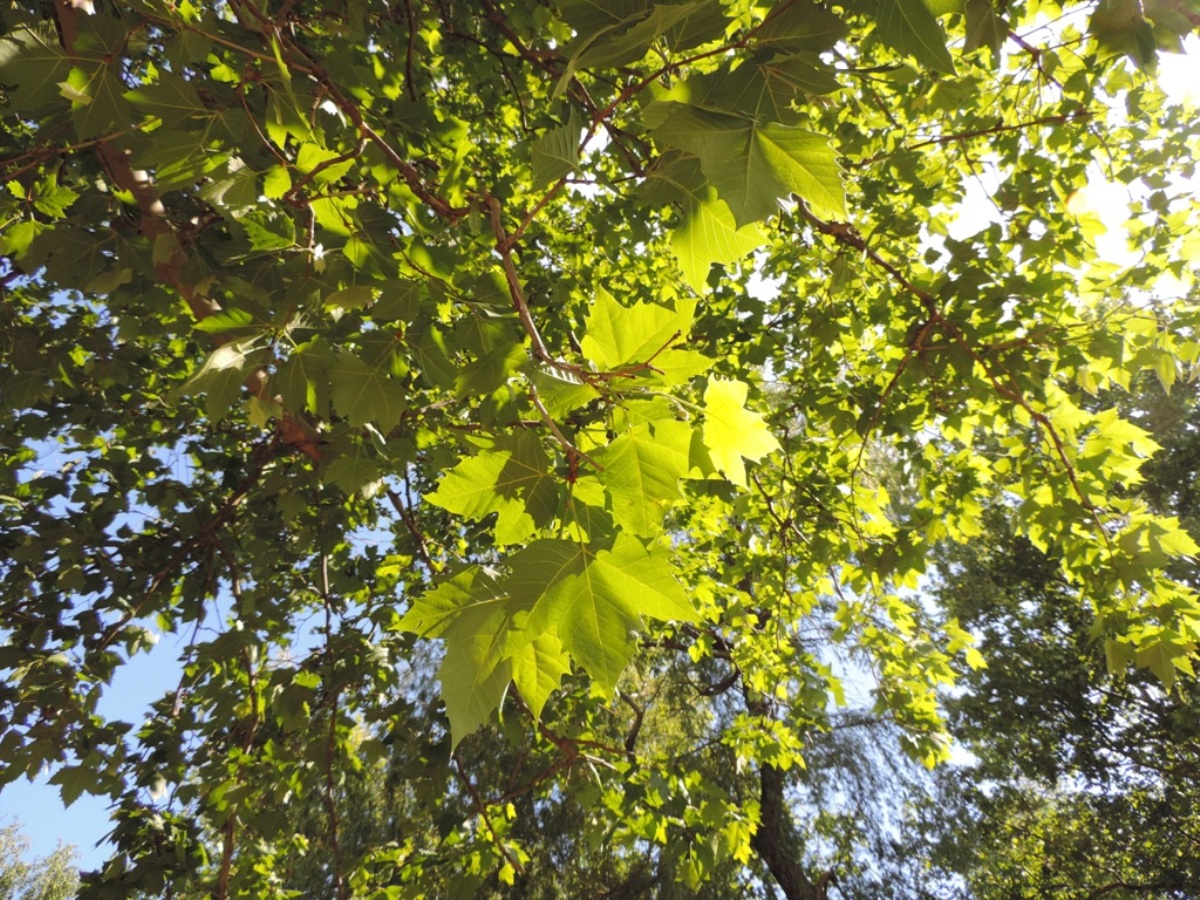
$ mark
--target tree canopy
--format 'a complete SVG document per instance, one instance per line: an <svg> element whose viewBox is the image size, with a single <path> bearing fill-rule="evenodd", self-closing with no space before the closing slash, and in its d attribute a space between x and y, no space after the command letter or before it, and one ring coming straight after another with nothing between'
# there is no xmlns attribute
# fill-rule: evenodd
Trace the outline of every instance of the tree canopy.
<svg viewBox="0 0 1200 900"><path fill-rule="evenodd" d="M1134 490L1158 445L1119 397L1148 372L1168 393L1195 363L1197 110L1165 98L1154 66L1200 23L1195 0L1102 0L1094 4L976 0L399 1L395 2L62 0L0 6L0 280L0 670L0 782L51 769L67 803L85 792L112 798L114 858L86 880L85 895L288 896L298 869L336 898L503 894L593 883L634 894L826 896L845 860L835 852L845 816L805 817L794 807L804 768L849 695L864 694L911 757L932 767L950 752L941 699L964 666L1004 671L1021 646L984 631L987 659L957 618L931 615L924 595L938 553L991 536L991 509L1052 568L1064 602L1050 605L1117 674L1138 666L1170 690L1193 673L1200 603L1178 560L1200 550L1170 507ZM179 675L140 723L105 719L96 706L122 665L165 632L183 636ZM1131 262L1106 258L1087 187L1102 180L1126 188ZM349 799L387 789L405 827L360 827Z"/></svg>

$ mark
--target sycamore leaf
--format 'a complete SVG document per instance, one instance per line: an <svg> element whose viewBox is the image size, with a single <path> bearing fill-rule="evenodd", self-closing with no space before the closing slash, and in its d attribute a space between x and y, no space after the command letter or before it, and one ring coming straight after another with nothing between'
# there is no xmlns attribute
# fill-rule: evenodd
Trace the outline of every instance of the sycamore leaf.
<svg viewBox="0 0 1200 900"><path fill-rule="evenodd" d="M336 409L356 427L375 422L385 434L397 425L408 406L409 391L404 384L388 376L384 367L370 367L355 355L344 352L337 355L329 368L333 402Z"/></svg>
<svg viewBox="0 0 1200 900"><path fill-rule="evenodd" d="M470 396L485 396L493 393L504 385L512 374L523 364L529 359L523 345L514 342L506 347L498 348L490 352L482 354L475 360L460 369L455 380L456 395L461 399Z"/></svg>
<svg viewBox="0 0 1200 900"><path fill-rule="evenodd" d="M583 122L573 108L565 125L550 130L532 143L531 152L534 183L536 187L543 187L570 173L577 168L579 160L579 143L583 128Z"/></svg>
<svg viewBox="0 0 1200 900"><path fill-rule="evenodd" d="M801 115L792 108L794 101L806 99L805 94L826 94L838 89L839 84L831 69L823 64L816 54L804 53L769 60L756 65L749 63L707 81L701 102L706 107L725 112L737 112L761 122L794 123Z"/></svg>
<svg viewBox="0 0 1200 900"><path fill-rule="evenodd" d="M509 636L509 653L514 653L538 635L552 630L570 654L589 674L604 693L612 692L633 650L635 633L641 626L641 616L677 620L695 620L696 614L664 557L649 554L635 538L619 533L611 549L594 552L588 547L558 540L536 540L509 560L513 573L505 583L515 603L530 610L520 632Z"/></svg>
<svg viewBox="0 0 1200 900"><path fill-rule="evenodd" d="M842 219L846 215L844 190L835 152L825 136L775 123L762 126L751 125L745 136L730 131L726 139L709 142L701 156L702 167L716 187L719 196L727 202L739 225L767 218L779 209L779 201L794 193L799 194L821 216Z"/></svg>
<svg viewBox="0 0 1200 900"><path fill-rule="evenodd" d="M674 341L685 337L691 328L695 307L694 302L677 301L675 310L655 304L637 303L630 307L624 307L602 288L597 288L596 297L585 320L586 332L581 342L583 354L600 369L612 371L629 364L647 360L661 352Z"/></svg>
<svg viewBox="0 0 1200 900"><path fill-rule="evenodd" d="M326 372L330 359L320 349L318 342L313 342L296 349L278 368L271 380L272 387L281 397L285 406L293 412L319 413L328 401L322 404L318 389L327 382Z"/></svg>
<svg viewBox="0 0 1200 900"><path fill-rule="evenodd" d="M836 154L826 136L778 123L760 124L753 119L716 112L677 102L658 102L654 114L663 120L652 130L656 138L699 157L702 172L733 213L736 226L764 219L776 212L780 201L796 192L821 216L845 218L845 196ZM691 177L686 181L676 178L696 192L704 188ZM771 110L778 114L778 100L773 100Z"/></svg>
<svg viewBox="0 0 1200 900"><path fill-rule="evenodd" d="M557 637L551 634L542 634L514 654L511 659L511 669L512 679L535 719L539 718L549 696L558 688L562 678L570 672L570 660Z"/></svg>
<svg viewBox="0 0 1200 900"><path fill-rule="evenodd" d="M436 588L426 592L413 602L410 608L394 627L398 630L406 631L428 638L442 637L463 612L479 608L491 610L504 608L507 595L499 587L496 581L488 571L478 566L471 566L442 581Z"/></svg>
<svg viewBox="0 0 1200 900"><path fill-rule="evenodd" d="M985 45L990 49L994 58L998 60L1001 47L1005 39L1007 30L1002 19L993 6L991 0L966 0L965 7L966 29L966 37L963 48L967 53Z"/></svg>
<svg viewBox="0 0 1200 900"><path fill-rule="evenodd" d="M6 91L6 102L12 110L18 112L30 112L53 102L59 94L59 86L67 77L70 70L70 62L60 43L54 27L50 22L41 22L34 26L28 25L17 28L0 37L0 81L13 88Z"/></svg>
<svg viewBox="0 0 1200 900"><path fill-rule="evenodd" d="M749 388L744 382L711 378L704 396L705 418L703 436L714 466L733 483L742 487L746 487L746 476L743 458L755 461L780 448L778 441L770 431L761 415L747 410L745 404Z"/></svg>
<svg viewBox="0 0 1200 900"><path fill-rule="evenodd" d="M222 420L242 392L244 377L243 373L249 365L250 341L233 341L219 347L210 354L203 365L178 391L182 394L206 393L206 413L213 422Z"/></svg>
<svg viewBox="0 0 1200 900"><path fill-rule="evenodd" d="M328 466L324 473L324 480L338 485L350 496L366 486L378 480L378 466L374 460L360 455L348 455L336 458Z"/></svg>
<svg viewBox="0 0 1200 900"><path fill-rule="evenodd" d="M601 394L592 386L578 381L570 380L555 372L535 371L529 376L541 400L551 418L556 420L569 413L599 398Z"/></svg>
<svg viewBox="0 0 1200 900"><path fill-rule="evenodd" d="M457 466L443 476L436 491L424 498L434 505L470 519L479 520L492 513L499 513L495 529L496 541L503 545L518 543L529 537L539 525L548 523L556 511L558 499L558 484L548 470L549 462L535 435L524 431L497 445L496 450L486 450L462 459Z"/></svg>
<svg viewBox="0 0 1200 900"><path fill-rule="evenodd" d="M611 497L613 518L618 525L636 535L652 538L661 531L665 512L673 502L684 499L679 484L689 468L690 432L684 436L654 429L649 423L635 427L619 437L598 456L598 461L603 468L596 477L608 488ZM670 435L674 441L663 440Z"/></svg>
<svg viewBox="0 0 1200 900"><path fill-rule="evenodd" d="M561 0L558 6L565 21L580 35L586 35L636 20L647 13L650 5L649 0Z"/></svg>
<svg viewBox="0 0 1200 900"><path fill-rule="evenodd" d="M695 43L719 34L725 22L723 11L716 0L694 0L680 4L655 4L647 15L634 21L631 26L613 29L605 34L603 39L592 42L577 56L576 67L583 68L624 66L642 59L655 40L664 35L673 34L679 38L679 43ZM694 17L698 19L699 28L694 35L687 26Z"/></svg>
<svg viewBox="0 0 1200 900"><path fill-rule="evenodd" d="M163 127L174 128L179 127L191 117L204 118L212 115L191 83L171 71L160 69L153 83L143 83L123 96L138 109L162 119Z"/></svg>
<svg viewBox="0 0 1200 900"><path fill-rule="evenodd" d="M380 297L371 309L370 314L373 319L383 322L387 322L400 320L410 322L416 319L420 309L422 282L405 279L393 279L382 284Z"/></svg>
<svg viewBox="0 0 1200 900"><path fill-rule="evenodd" d="M507 597L487 570L474 566L458 573L418 599L394 627L428 637L440 637L445 641L446 651L438 675L455 745L465 736L487 721L502 700L511 676L511 664L504 650L504 639L509 627L510 617Z"/></svg>
<svg viewBox="0 0 1200 900"><path fill-rule="evenodd" d="M779 4L754 35L755 43L784 50L821 52L833 48L848 32L847 24L837 16L809 0L796 0L792 2Z"/></svg>
<svg viewBox="0 0 1200 900"><path fill-rule="evenodd" d="M511 661L502 653L504 636L508 628L508 616L502 608L473 607L460 613L445 635L446 650L438 674L443 699L451 725L452 743L455 747L466 736L488 721L503 699L512 675Z"/></svg>
<svg viewBox="0 0 1200 900"><path fill-rule="evenodd" d="M868 14L878 22L880 40L889 47L901 53L911 55L919 62L938 72L949 74L955 74L955 66L947 48L945 36L934 15L922 0L871 0L863 5Z"/></svg>
<svg viewBox="0 0 1200 900"><path fill-rule="evenodd" d="M712 264L724 264L741 259L765 242L766 236L755 223L739 228L727 204L715 196L715 191L710 191L705 199L688 207L685 220L672 234L671 245L688 284L699 293L703 290Z"/></svg>
<svg viewBox="0 0 1200 900"><path fill-rule="evenodd" d="M725 264L743 257L761 245L767 239L765 234L756 224L738 228L726 203L717 197L715 189L707 183L697 158L670 153L661 165L651 172L646 185L646 200L652 204L678 203L682 211L682 221L674 230L671 237L671 245L687 283L698 293L703 291L712 263Z"/></svg>
<svg viewBox="0 0 1200 900"><path fill-rule="evenodd" d="M1138 650L1136 654L1136 662L1138 666L1150 669L1161 681L1165 690L1170 691L1176 679L1176 667L1174 662L1176 657L1185 655L1186 650L1177 649L1164 642L1160 641L1148 647Z"/></svg>

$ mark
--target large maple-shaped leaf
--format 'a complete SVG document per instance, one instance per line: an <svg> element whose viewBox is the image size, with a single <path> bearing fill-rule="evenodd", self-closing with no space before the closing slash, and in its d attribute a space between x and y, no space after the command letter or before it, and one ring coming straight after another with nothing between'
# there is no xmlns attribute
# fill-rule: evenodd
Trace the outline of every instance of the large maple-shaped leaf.
<svg viewBox="0 0 1200 900"><path fill-rule="evenodd" d="M343 415L356 427L374 423L385 433L395 427L408 406L409 389L402 383L388 376L385 367L368 365L355 355L345 352L338 354L329 369L333 403L337 411Z"/></svg>
<svg viewBox="0 0 1200 900"><path fill-rule="evenodd" d="M759 122L795 123L801 114L792 108L794 101L807 99L805 95L828 93L840 87L832 69L824 65L816 54L805 53L754 63L747 63L732 71L705 80L702 98L698 102L708 108L723 112L736 111Z"/></svg>
<svg viewBox="0 0 1200 900"><path fill-rule="evenodd" d="M591 548L557 540L536 541L509 561L514 573L505 584L516 603L530 608L522 626L523 636L509 633L509 653L514 653L539 634L552 631L573 658L586 670L600 689L611 694L634 648L634 635L640 629L642 615L662 619L695 620L696 614L665 558L649 554L637 539L620 533L611 548L594 552Z"/></svg>
<svg viewBox="0 0 1200 900"><path fill-rule="evenodd" d="M653 204L677 203L682 211L682 221L672 232L671 245L687 283L698 292L704 290L712 263L725 264L744 257L766 241L766 235L756 224L738 228L730 210L704 176L696 157L671 154L651 174L647 182L646 199Z"/></svg>
<svg viewBox="0 0 1200 900"><path fill-rule="evenodd" d="M674 38L673 45L698 43L719 35L727 21L719 3L714 0L692 0L681 4L656 4L650 9L649 14L635 20L627 27L614 28L598 40L591 42L578 56L577 67L584 68L623 66L640 60L660 36L669 35ZM693 20L698 27L688 27Z"/></svg>
<svg viewBox="0 0 1200 900"><path fill-rule="evenodd" d="M898 52L913 56L919 62L938 72L954 75L955 67L946 45L946 38L934 15L922 0L865 0L859 6L878 23L880 41Z"/></svg>
<svg viewBox="0 0 1200 900"><path fill-rule="evenodd" d="M464 737L486 722L502 701L512 675L511 661L503 654L503 641L510 622L504 610L478 608L465 611L457 617L445 636L446 651L437 675L442 686L441 694L450 720L453 744L457 745Z"/></svg>
<svg viewBox="0 0 1200 900"><path fill-rule="evenodd" d="M418 598L396 627L427 637L440 637L445 641L446 652L438 674L455 744L486 721L502 700L511 676L511 663L503 648L510 622L510 606L507 595L486 570L473 565Z"/></svg>
<svg viewBox="0 0 1200 900"><path fill-rule="evenodd" d="M659 354L674 341L686 336L691 327L695 308L694 302L676 301L675 310L663 306L638 302L629 307L622 306L604 288L598 288L596 296L585 322L586 331L581 343L583 354L602 370L615 370L623 366L646 361Z"/></svg>
<svg viewBox="0 0 1200 900"><path fill-rule="evenodd" d="M331 358L319 340L315 340L292 352L286 361L281 364L271 379L272 389L278 393L286 407L293 412L322 413L328 404L328 396L322 394L328 382L327 371Z"/></svg>
<svg viewBox="0 0 1200 900"><path fill-rule="evenodd" d="M603 468L597 476L607 488L612 500L612 513L616 524L637 535L651 537L661 532L665 510L674 502L683 498L679 482L689 469L690 429L686 435L667 429L655 429L649 424L641 424L620 436L599 455L598 461Z"/></svg>
<svg viewBox="0 0 1200 900"><path fill-rule="evenodd" d="M505 609L507 594L501 590L495 578L485 569L479 566L471 566L443 581L436 587L417 598L395 627L400 630L407 631L429 638L442 637L458 617L470 609Z"/></svg>
<svg viewBox="0 0 1200 900"><path fill-rule="evenodd" d="M465 457L451 470L444 475L437 490L425 498L428 502L454 513L477 521L492 513L498 514L495 532L497 543L504 545L522 542L530 536L538 525L545 524L553 517L558 501L557 482L549 472L549 462L536 436L528 432L519 432L513 437L497 443L496 448Z"/></svg>
<svg viewBox="0 0 1200 900"><path fill-rule="evenodd" d="M716 191L710 188L705 198L688 206L684 220L672 234L671 245L687 283L698 292L703 291L712 264L725 264L741 259L765 242L766 236L756 224L739 227L727 204L716 197Z"/></svg>
<svg viewBox="0 0 1200 900"><path fill-rule="evenodd" d="M534 141L531 146L531 159L534 182L535 186L542 187L575 170L579 162L579 143L583 128L583 123L576 112L572 109L567 122L563 125L549 130L541 137Z"/></svg>
<svg viewBox="0 0 1200 900"><path fill-rule="evenodd" d="M28 112L56 101L59 95L59 83L65 80L70 70L70 61L61 46L53 25L47 22L19 26L0 37L0 81L12 87L6 92L7 103L13 111Z"/></svg>
<svg viewBox="0 0 1200 900"><path fill-rule="evenodd" d="M722 379L711 379L704 395L705 422L703 432L704 442L710 453L713 465L733 483L743 487L747 484L743 459L756 461L779 448L779 444L761 416L744 408L749 386L742 382Z"/></svg>
<svg viewBox="0 0 1200 900"><path fill-rule="evenodd" d="M650 115L660 121L652 131L657 139L699 157L702 174L733 213L734 229L771 216L778 208L779 202L794 193L802 196L819 214L833 218L845 218L845 195L837 157L826 136L775 122L761 123L750 117L717 112L678 102L658 102ZM691 183L692 191L698 194L707 185ZM770 109L778 112L780 99L773 97Z"/></svg>
<svg viewBox="0 0 1200 900"><path fill-rule="evenodd" d="M570 660L557 637L552 634L542 634L514 654L510 662L512 679L535 719L539 718L548 698L559 687L562 677L570 672Z"/></svg>
<svg viewBox="0 0 1200 900"><path fill-rule="evenodd" d="M849 27L840 18L822 7L807 0L793 0L793 2L779 4L756 32L754 38L756 44L787 50L825 51L834 47L847 33Z"/></svg>
<svg viewBox="0 0 1200 900"><path fill-rule="evenodd" d="M724 139L708 141L700 160L705 173L716 187L718 194L729 206L738 225L765 219L778 210L780 201L795 193L802 197L820 215L833 218L845 218L845 196L836 154L826 136L776 123L763 125L751 124L744 134L730 132Z"/></svg>

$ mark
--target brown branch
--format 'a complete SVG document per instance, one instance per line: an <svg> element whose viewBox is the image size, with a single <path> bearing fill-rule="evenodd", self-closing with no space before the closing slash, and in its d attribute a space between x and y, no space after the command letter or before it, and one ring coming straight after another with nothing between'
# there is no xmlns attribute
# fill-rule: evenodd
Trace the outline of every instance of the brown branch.
<svg viewBox="0 0 1200 900"><path fill-rule="evenodd" d="M1043 50L1031 45L1015 32L1010 30L1007 37L1018 45L1024 51L1029 54L1040 75L1048 82L1061 90L1062 86L1046 69L1042 61Z"/></svg>
<svg viewBox="0 0 1200 900"><path fill-rule="evenodd" d="M386 493L390 501L397 512L406 528L415 541L418 555L432 575L441 573L441 566L435 562L429 552L423 532L419 528L412 511L394 489L388 488ZM406 491L408 487L407 475L405 481Z"/></svg>
<svg viewBox="0 0 1200 900"><path fill-rule="evenodd" d="M636 757L635 747L644 721L645 710L636 704L626 692L620 691L618 695L619 699L631 708L634 714L634 720L624 740L624 745L627 756L632 762Z"/></svg>

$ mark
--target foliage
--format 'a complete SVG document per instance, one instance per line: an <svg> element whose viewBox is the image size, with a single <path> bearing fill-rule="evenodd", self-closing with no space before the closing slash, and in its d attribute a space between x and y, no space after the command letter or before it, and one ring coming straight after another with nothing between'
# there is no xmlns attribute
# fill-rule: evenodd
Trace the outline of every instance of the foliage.
<svg viewBox="0 0 1200 900"><path fill-rule="evenodd" d="M942 564L950 575L939 591L940 605L981 636L979 652L1009 664L963 674L961 694L950 701L950 725L976 759L944 780L935 802L925 808L916 845L930 845L934 867L964 876L973 897L1095 896L1185 898L1200 890L1200 801L1194 781L1200 762L1200 699L1192 682L1168 692L1143 670L1110 677L1102 648L1088 638L1095 614L1082 606L1053 561L1011 531L1006 517L996 510L984 539L949 553ZM1195 524L1198 508L1189 488L1195 480L1195 435L1200 408L1194 383L1167 395L1157 384L1144 381L1121 403L1160 441L1164 450L1143 468L1147 481L1136 489L1155 507ZM1195 584L1195 563L1180 563L1178 576Z"/></svg>
<svg viewBox="0 0 1200 900"><path fill-rule="evenodd" d="M833 873L803 849L813 834L786 801L845 681L870 679L873 713L891 718L908 753L932 766L948 752L937 696L962 661L983 662L957 622L926 628L913 599L935 543L979 539L986 497L1010 499L1016 526L1085 598L1109 665L1147 667L1168 686L1192 670L1200 603L1168 567L1197 548L1175 518L1154 513L1127 490L1156 446L1143 429L1084 396L1120 390L1145 369L1169 386L1195 361L1193 200L1194 112L1167 102L1151 77L1156 55L1194 27L1195 7L1184 4L928 3L917 0L613 2L181 3L134 1L2 7L3 335L0 351L2 778L52 769L68 803L85 791L113 798L116 855L84 888L91 897L194 888L216 896L286 896L296 798L319 798L325 821L317 866L334 896L422 896L464 878L499 892L529 876L532 820L581 816L618 884L652 847L660 890L776 886L788 897L822 897ZM343 790L374 773L413 724L416 745L451 759L439 791L414 796L413 833L359 836L338 811ZM96 703L124 661L152 646L155 630L184 636L180 676L139 726L99 717ZM1077 200L1096 172L1129 187L1137 262L1123 267L1096 257L1097 224ZM950 223L972 184L990 185L994 216L969 234ZM442 712L414 714L430 640L436 642ZM517 754L507 771L488 763L499 729Z"/></svg>
<svg viewBox="0 0 1200 900"><path fill-rule="evenodd" d="M18 823L10 822L0 827L0 895L11 900L70 900L75 897L79 886L79 874L75 864L75 854L73 848L61 846L49 855L28 863L24 858L28 852L29 841L21 832Z"/></svg>

